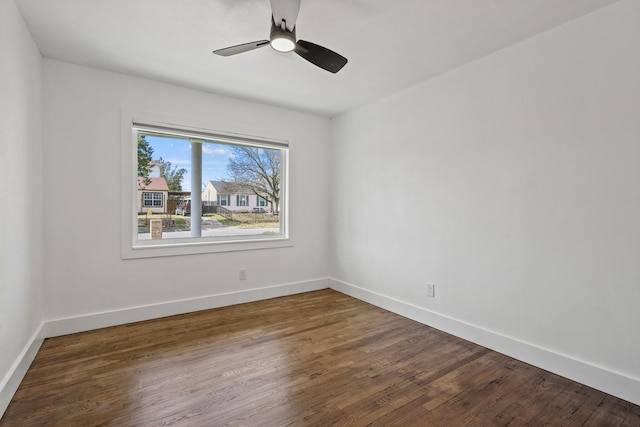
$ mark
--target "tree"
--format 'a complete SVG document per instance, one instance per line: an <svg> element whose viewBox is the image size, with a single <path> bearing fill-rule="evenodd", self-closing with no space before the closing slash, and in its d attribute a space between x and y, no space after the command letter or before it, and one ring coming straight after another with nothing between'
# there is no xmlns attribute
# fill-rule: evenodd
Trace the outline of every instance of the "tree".
<svg viewBox="0 0 640 427"><path fill-rule="evenodd" d="M274 212L279 212L281 171L280 164L280 154L279 150L252 147L246 146L234 146L231 148L232 154L226 169L233 180L233 184L239 189L249 191L267 200L272 206Z"/></svg>
<svg viewBox="0 0 640 427"><path fill-rule="evenodd" d="M138 176L144 178L144 184L148 186L151 182L149 175L151 171L151 166L153 151L153 149L146 140L144 135L139 134L137 138L137 156L138 172Z"/></svg>
<svg viewBox="0 0 640 427"><path fill-rule="evenodd" d="M183 168L178 168L178 166L173 166L171 162L164 161L161 156L157 162L159 166L160 176L164 178L168 186L169 191L173 191L177 192L182 191L182 180L187 170Z"/></svg>

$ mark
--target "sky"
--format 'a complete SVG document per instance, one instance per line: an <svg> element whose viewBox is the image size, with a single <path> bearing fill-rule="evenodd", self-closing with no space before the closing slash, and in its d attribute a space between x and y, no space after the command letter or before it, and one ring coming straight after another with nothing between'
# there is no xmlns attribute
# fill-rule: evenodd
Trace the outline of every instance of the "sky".
<svg viewBox="0 0 640 427"><path fill-rule="evenodd" d="M160 156L166 162L171 162L172 168L176 166L187 169L187 171L182 182L183 191L191 191L191 175L190 171L191 157L191 144L188 140L150 135L146 135L145 139L150 144L153 149L153 160L159 160ZM229 157L231 156L230 146L223 144L205 142L203 145L202 156L203 167L202 174L202 180L205 184L211 180L218 180L229 179L226 169Z"/></svg>

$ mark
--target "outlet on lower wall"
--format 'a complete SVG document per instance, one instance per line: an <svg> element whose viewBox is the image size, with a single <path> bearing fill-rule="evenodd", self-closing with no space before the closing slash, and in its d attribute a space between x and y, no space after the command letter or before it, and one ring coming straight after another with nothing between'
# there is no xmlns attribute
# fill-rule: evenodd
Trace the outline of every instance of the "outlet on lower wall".
<svg viewBox="0 0 640 427"><path fill-rule="evenodd" d="M435 285L433 284L427 284L427 296L432 298L435 297Z"/></svg>
<svg viewBox="0 0 640 427"><path fill-rule="evenodd" d="M246 280L247 276L247 270L245 268L241 268L239 271L239 280Z"/></svg>

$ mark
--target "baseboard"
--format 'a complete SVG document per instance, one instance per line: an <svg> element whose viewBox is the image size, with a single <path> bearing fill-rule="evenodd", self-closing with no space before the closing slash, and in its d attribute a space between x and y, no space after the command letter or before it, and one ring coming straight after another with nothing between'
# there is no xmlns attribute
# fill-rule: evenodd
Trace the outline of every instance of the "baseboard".
<svg viewBox="0 0 640 427"><path fill-rule="evenodd" d="M0 419L1 419L25 375L41 346L44 340L42 333L43 327L42 323L32 336L0 384Z"/></svg>
<svg viewBox="0 0 640 427"><path fill-rule="evenodd" d="M163 303L135 307L105 312L92 313L73 317L53 319L44 322L44 337L52 337L151 319L238 304L250 302L328 288L328 278L323 278L300 282L212 295L196 298L172 301Z"/></svg>
<svg viewBox="0 0 640 427"><path fill-rule="evenodd" d="M329 287L335 290L366 302L480 345L514 358L636 404L640 406L640 379L550 350L469 323L378 293L329 277Z"/></svg>

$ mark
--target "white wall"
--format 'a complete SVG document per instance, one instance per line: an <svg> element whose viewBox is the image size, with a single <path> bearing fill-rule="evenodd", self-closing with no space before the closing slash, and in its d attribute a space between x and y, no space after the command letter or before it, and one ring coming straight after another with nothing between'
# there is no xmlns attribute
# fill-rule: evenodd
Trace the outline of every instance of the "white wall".
<svg viewBox="0 0 640 427"><path fill-rule="evenodd" d="M331 152L331 267L332 286L518 357L640 403L640 148L640 1L625 0L333 120ZM436 298L426 298L426 283L436 284Z"/></svg>
<svg viewBox="0 0 640 427"><path fill-rule="evenodd" d="M226 304L237 301L227 295L246 292L250 299L327 286L328 246L326 210L317 209L325 206L328 195L328 175L327 164L330 124L328 119L233 99L147 80L45 59L44 64L45 85L44 158L46 220L45 225L45 320L62 326L46 332L53 334L168 314L174 312ZM268 136L287 137L290 141L290 230L294 243L294 247L162 258L121 260L121 173L121 109L135 114L150 113L219 124L219 130L244 128L249 134L264 133ZM89 195L99 203L90 210L83 209L87 204L76 195ZM247 268L247 281L239 281L239 268ZM143 309L157 304L169 304L156 310ZM184 304L171 304L185 300L196 302ZM99 318L94 325L91 318Z"/></svg>
<svg viewBox="0 0 640 427"><path fill-rule="evenodd" d="M0 226L0 416L8 403L30 361L32 339L37 333L41 323L42 309L42 126L42 63L40 53L31 37L13 0L2 0L0 4Z"/></svg>

